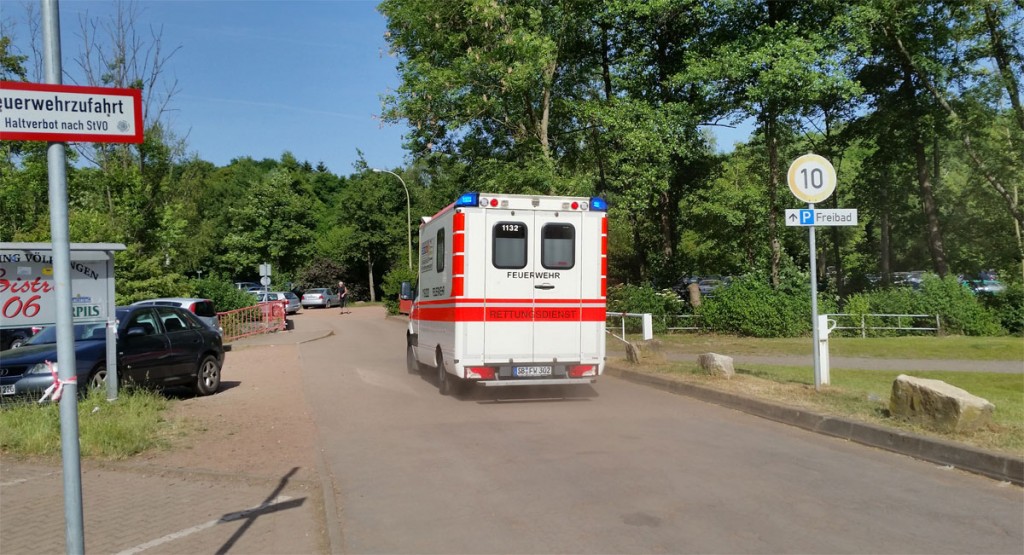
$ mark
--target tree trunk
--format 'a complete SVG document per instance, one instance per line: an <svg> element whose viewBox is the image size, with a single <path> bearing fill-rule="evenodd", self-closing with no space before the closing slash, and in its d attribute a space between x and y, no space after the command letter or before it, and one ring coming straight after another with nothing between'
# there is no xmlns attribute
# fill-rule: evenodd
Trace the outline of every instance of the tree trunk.
<svg viewBox="0 0 1024 555"><path fill-rule="evenodd" d="M678 212L678 208L673 208L671 204L671 197L667 191L663 191L660 197L660 218L659 216L662 246L662 252L666 265L673 260L675 253L674 228L672 218L672 214Z"/></svg>
<svg viewBox="0 0 1024 555"><path fill-rule="evenodd" d="M777 222L778 218L777 195L779 171L778 150L776 131L777 120L773 111L768 112L766 122L766 137L769 161L768 192L769 201L768 224L768 230L771 247L771 282L773 287L778 288L780 281L781 244L779 237Z"/></svg>
<svg viewBox="0 0 1024 555"><path fill-rule="evenodd" d="M934 197L925 146L918 130L914 130L913 145L917 174L917 178L922 205L927 223L927 241L935 272L941 277L946 277L948 269L937 210Z"/></svg>
<svg viewBox="0 0 1024 555"><path fill-rule="evenodd" d="M1012 65L1012 56L1005 42L1006 35L999 23L999 18L994 4L989 4L984 7L986 24L989 31L992 48L992 56L995 60L1011 103L1016 121L1021 130L1024 130L1024 107L1022 107L1020 89Z"/></svg>
<svg viewBox="0 0 1024 555"><path fill-rule="evenodd" d="M889 210L887 206L882 209L880 221L880 271L882 283L887 286L891 284L891 234L889 216Z"/></svg>
<svg viewBox="0 0 1024 555"><path fill-rule="evenodd" d="M367 253L368 276L369 288L370 302L376 302L375 293L375 284L374 279L373 268L372 253Z"/></svg>
<svg viewBox="0 0 1024 555"><path fill-rule="evenodd" d="M930 80L926 74L919 70L912 57L899 37L892 33L888 27L883 27L883 32L893 37L896 45L910 70L919 77L920 81L936 101L950 117L957 126L964 146L964 151L972 161L976 169L1004 200L1010 213L1019 223L1024 224L1024 213L1019 205L1015 203L1011 193L997 176L988 169L978 153L974 149L970 133L959 115Z"/></svg>
<svg viewBox="0 0 1024 555"><path fill-rule="evenodd" d="M890 181L883 179L880 182L880 217L879 226L880 230L879 239L879 255L880 261L879 268L881 283L886 286L891 285L891 236L889 191Z"/></svg>
<svg viewBox="0 0 1024 555"><path fill-rule="evenodd" d="M636 262L632 272L641 282L647 278L647 268L648 264L647 255L647 249L643 247L642 237L636 216L631 214L629 217L633 234L633 249Z"/></svg>

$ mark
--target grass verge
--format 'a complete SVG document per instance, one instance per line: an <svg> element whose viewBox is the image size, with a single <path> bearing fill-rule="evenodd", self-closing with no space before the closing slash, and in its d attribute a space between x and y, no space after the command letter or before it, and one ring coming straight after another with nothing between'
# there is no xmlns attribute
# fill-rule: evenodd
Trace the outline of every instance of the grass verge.
<svg viewBox="0 0 1024 555"><path fill-rule="evenodd" d="M1017 374L962 372L912 372L868 370L832 370L830 385L817 392L806 367L780 366L749 364L736 368L737 375L730 380L702 375L694 363L666 363L654 365L644 364L644 370L668 374L685 382L802 408L823 414L845 417L1015 455L1024 457L1024 376ZM944 381L990 401L996 406L992 421L987 428L972 432L944 433L891 418L887 409L893 381L900 373Z"/></svg>
<svg viewBox="0 0 1024 555"><path fill-rule="evenodd" d="M131 389L121 391L116 402L108 402L104 391L92 392L78 401L80 450L82 458L123 459L152 448L165 445L164 413L170 403L161 393L146 390ZM0 413L0 452L26 456L48 456L59 455L61 450L60 412L58 404L50 403L41 405L32 402L9 404Z"/></svg>

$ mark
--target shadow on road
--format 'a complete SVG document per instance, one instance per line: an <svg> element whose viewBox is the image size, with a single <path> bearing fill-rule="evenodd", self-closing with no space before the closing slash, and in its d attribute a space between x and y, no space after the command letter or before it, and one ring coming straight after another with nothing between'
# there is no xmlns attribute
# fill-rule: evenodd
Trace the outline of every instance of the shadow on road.
<svg viewBox="0 0 1024 555"><path fill-rule="evenodd" d="M303 505L306 498L291 499L285 498L279 499L279 495L285 488L290 478L298 472L299 467L294 467L283 476L275 489L271 492L263 503L257 507L223 515L220 519L221 524L244 519L245 523L215 552L219 555L228 553L234 545L247 531L259 516L299 507Z"/></svg>
<svg viewBox="0 0 1024 555"><path fill-rule="evenodd" d="M468 400L474 400L480 404L524 402L553 402L576 401L588 401L599 396L598 392L590 385L573 385L569 386L524 386L502 387L484 387L476 386L457 398Z"/></svg>
<svg viewBox="0 0 1024 555"><path fill-rule="evenodd" d="M486 387L467 382L462 385L462 390L452 395L453 398L464 401L475 401L481 404L504 402L545 402L590 400L599 396L598 392L590 385L523 386ZM434 369L422 365L418 376L424 384L436 389L438 388L438 378Z"/></svg>

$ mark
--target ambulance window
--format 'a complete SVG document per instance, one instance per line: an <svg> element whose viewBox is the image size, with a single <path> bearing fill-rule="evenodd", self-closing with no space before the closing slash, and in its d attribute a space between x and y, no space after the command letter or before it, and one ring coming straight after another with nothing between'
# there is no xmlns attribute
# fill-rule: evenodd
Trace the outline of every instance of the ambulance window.
<svg viewBox="0 0 1024 555"><path fill-rule="evenodd" d="M444 227L438 230L436 237L436 251L435 255L436 265L436 271L440 273L445 269L445 232Z"/></svg>
<svg viewBox="0 0 1024 555"><path fill-rule="evenodd" d="M542 229L542 246L541 260L543 268L552 269L568 269L574 267L575 228L570 224L564 223L546 224Z"/></svg>
<svg viewBox="0 0 1024 555"><path fill-rule="evenodd" d="M500 269L520 269L525 267L527 262L527 229L525 224L521 222L500 222L494 226L493 241L493 266Z"/></svg>

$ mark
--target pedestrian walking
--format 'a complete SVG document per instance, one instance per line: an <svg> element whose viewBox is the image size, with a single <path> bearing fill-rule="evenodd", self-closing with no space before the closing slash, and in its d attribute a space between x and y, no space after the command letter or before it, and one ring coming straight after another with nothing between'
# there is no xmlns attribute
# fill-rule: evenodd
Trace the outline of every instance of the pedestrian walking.
<svg viewBox="0 0 1024 555"><path fill-rule="evenodd" d="M338 281L338 291L340 307L340 313L343 314L345 313L347 294L348 293L346 285L343 281Z"/></svg>

